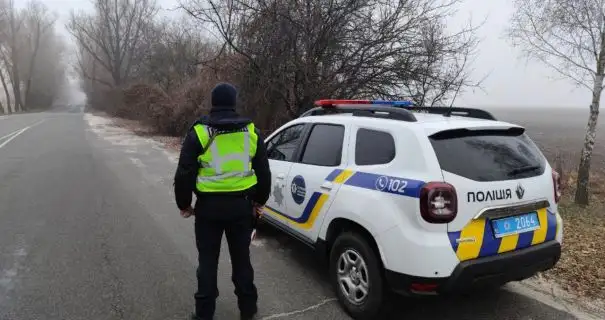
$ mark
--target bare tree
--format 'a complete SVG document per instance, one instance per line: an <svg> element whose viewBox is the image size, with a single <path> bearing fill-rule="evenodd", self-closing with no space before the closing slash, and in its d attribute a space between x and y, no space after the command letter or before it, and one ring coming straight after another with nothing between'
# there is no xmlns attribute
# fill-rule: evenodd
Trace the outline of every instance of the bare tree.
<svg viewBox="0 0 605 320"><path fill-rule="evenodd" d="M56 39L49 36L49 30L53 30L55 18L44 4L36 1L31 1L23 12L25 28L23 40L27 41L24 49L27 53L24 55L28 56L27 66L21 70L28 70L25 74L25 92L23 101L24 109L30 108L30 99L32 84L32 80L35 75L35 64L39 57L39 49L44 37L50 37L43 40Z"/></svg>
<svg viewBox="0 0 605 320"><path fill-rule="evenodd" d="M420 39L415 54L403 57L407 60L406 69L400 69L401 73L398 78L406 79L403 84L405 88L404 93L411 95L417 105L434 106L448 101L453 104L458 93L465 88L474 87L479 87L482 81L471 80L471 71L469 67L472 58L475 54L475 50L478 43L473 31L477 28L470 23L465 29L453 34L446 34L445 29L445 24L431 22L421 29Z"/></svg>
<svg viewBox="0 0 605 320"><path fill-rule="evenodd" d="M105 87L113 87L113 82L111 76L111 70L103 69L99 66L99 62L94 58L102 54L101 50L94 45L86 48L82 46L77 46L76 56L77 58L75 68L82 80L88 80L84 82L86 89L91 89L96 86L101 85ZM88 50L92 50L92 55Z"/></svg>
<svg viewBox="0 0 605 320"><path fill-rule="evenodd" d="M552 0L548 1L534 0L515 0L515 12L511 22L509 33L514 45L520 46L527 57L535 59L545 64L578 86L586 88L591 92L592 98L589 108L590 112L579 164L577 186L575 197L575 202L586 206L589 202L589 183L592 152L595 144L596 132L600 101L605 73L605 0Z"/></svg>
<svg viewBox="0 0 605 320"><path fill-rule="evenodd" d="M10 90L8 87L8 83L7 79L4 75L5 70L3 70L3 64L1 60L0 62L0 81L2 84L5 96L6 105L6 113L10 114L11 113L13 112L11 105L11 95Z"/></svg>
<svg viewBox="0 0 605 320"><path fill-rule="evenodd" d="M110 85L119 87L128 81L132 71L140 57L139 45L145 30L152 21L157 12L157 8L154 0L94 0L95 11L93 14L81 13L77 14L72 12L71 18L68 28L81 50L94 60L94 66L102 68L110 74L112 82Z"/></svg>
<svg viewBox="0 0 605 320"><path fill-rule="evenodd" d="M141 80L145 79L158 85L166 92L172 92L197 75L200 62L211 59L216 53L215 46L208 42L194 23L188 19L168 20L157 23L151 28L149 28L145 43L146 55L138 66L135 76Z"/></svg>
<svg viewBox="0 0 605 320"><path fill-rule="evenodd" d="M62 89L67 80L66 69L66 64L63 58L66 46L62 37L53 29L49 29L40 40L38 51L31 72L31 84L27 87L28 93L26 96L27 107L48 108L60 97Z"/></svg>
<svg viewBox="0 0 605 320"><path fill-rule="evenodd" d="M23 109L19 63L21 57L20 54L20 36L19 38L23 23L23 17L15 8L13 0L8 0L6 7L6 22L4 27L0 30L5 41L4 45L0 49L0 57L8 73L13 92L14 104L15 111L20 111Z"/></svg>
<svg viewBox="0 0 605 320"><path fill-rule="evenodd" d="M11 108L10 95L7 84L6 79L4 76L4 70L5 66L2 57L2 49L6 44L6 33L0 33L0 81L2 84L4 91L5 98L4 100L7 105L5 110L2 104L2 113L11 113ZM4 30L7 26L8 20L8 5L4 0L0 0L0 30Z"/></svg>
<svg viewBox="0 0 605 320"><path fill-rule="evenodd" d="M7 104L7 112L15 112L33 108L49 108L58 92L57 85L64 81L64 65L61 60L64 49L61 38L56 35L54 29L54 15L42 3L35 0L30 1L24 9L15 8L13 1L9 0L0 6L0 22L2 26L0 30L0 78ZM11 99L15 100L11 107Z"/></svg>
<svg viewBox="0 0 605 320"><path fill-rule="evenodd" d="M211 24L211 29L225 45L225 52L243 57L246 70L241 70L243 81L253 86L249 92L261 92L265 103L273 108L282 104L291 118L313 105L313 100L319 97L342 97L411 98L420 104L443 103L462 87L474 85L467 73L467 62L476 45L473 26L451 35L445 32L445 21L459 1L421 0L386 1L382 0L313 0L293 1L259 0L185 0L182 6L190 15L203 22ZM280 112L268 110L267 117Z"/></svg>

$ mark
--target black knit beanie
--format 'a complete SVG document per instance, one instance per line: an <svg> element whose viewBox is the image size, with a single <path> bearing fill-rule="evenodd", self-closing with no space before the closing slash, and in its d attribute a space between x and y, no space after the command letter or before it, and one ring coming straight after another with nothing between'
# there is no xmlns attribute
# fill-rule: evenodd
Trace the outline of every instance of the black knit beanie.
<svg viewBox="0 0 605 320"><path fill-rule="evenodd" d="M212 109L219 110L235 110L236 106L237 95L237 91L234 86L228 83L218 83L212 91L211 95L211 99Z"/></svg>

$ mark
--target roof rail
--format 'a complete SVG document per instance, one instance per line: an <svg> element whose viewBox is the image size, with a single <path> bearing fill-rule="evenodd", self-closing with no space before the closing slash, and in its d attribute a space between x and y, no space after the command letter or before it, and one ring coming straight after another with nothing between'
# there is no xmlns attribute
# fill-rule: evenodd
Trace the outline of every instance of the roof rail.
<svg viewBox="0 0 605 320"><path fill-rule="evenodd" d="M399 107L365 104L343 104L336 106L332 106L328 108L324 107L316 107L303 113L300 117L336 114L341 114L350 113L354 116L366 117L383 118L411 122L416 122L417 120L412 111Z"/></svg>
<svg viewBox="0 0 605 320"><path fill-rule="evenodd" d="M411 101L370 100L344 100L327 99L315 101L317 107L303 113L300 117L319 115L339 114L350 113L354 116L360 116L391 119L412 122L418 121L413 113L422 113L439 114L449 118L451 115L488 120L497 120L490 112L480 109L457 107L420 107L414 106Z"/></svg>
<svg viewBox="0 0 605 320"><path fill-rule="evenodd" d="M452 115L473 118L488 120L497 120L490 112L480 109L473 108L455 107L413 107L409 110L421 113L440 114L448 117Z"/></svg>

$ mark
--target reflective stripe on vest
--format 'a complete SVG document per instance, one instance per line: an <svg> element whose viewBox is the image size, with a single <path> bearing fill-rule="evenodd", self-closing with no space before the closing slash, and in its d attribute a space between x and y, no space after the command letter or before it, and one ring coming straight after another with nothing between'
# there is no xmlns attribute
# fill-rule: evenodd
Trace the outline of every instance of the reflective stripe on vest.
<svg viewBox="0 0 605 320"><path fill-rule="evenodd" d="M201 167L199 168L196 186L197 190L201 192L228 192L245 190L253 186L257 183L257 179L252 167L251 159L255 156L258 137L256 134L254 125L251 123L240 131L220 133L215 133L213 140L211 129L201 124L194 125L194 129L205 152L197 157Z"/></svg>

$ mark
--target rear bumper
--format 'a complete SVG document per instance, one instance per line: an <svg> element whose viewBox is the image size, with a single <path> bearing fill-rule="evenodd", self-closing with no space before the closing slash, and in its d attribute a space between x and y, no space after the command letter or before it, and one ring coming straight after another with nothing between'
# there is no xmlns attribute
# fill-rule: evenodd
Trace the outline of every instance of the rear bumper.
<svg viewBox="0 0 605 320"><path fill-rule="evenodd" d="M561 253L561 244L555 240L521 250L484 258L461 262L454 270L451 276L446 278L423 278L406 275L387 270L385 275L388 283L394 291L406 295L431 294L442 294L464 292L478 287L499 286L511 281L517 281L529 278L539 272L551 269L559 260Z"/></svg>

